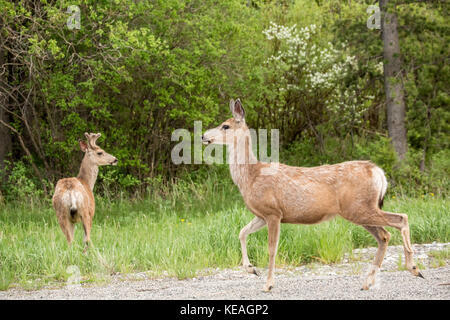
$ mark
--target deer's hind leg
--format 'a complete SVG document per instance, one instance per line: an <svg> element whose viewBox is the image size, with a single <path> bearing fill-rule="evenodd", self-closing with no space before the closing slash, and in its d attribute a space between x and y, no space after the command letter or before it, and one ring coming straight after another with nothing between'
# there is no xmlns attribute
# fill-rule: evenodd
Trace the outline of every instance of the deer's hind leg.
<svg viewBox="0 0 450 320"><path fill-rule="evenodd" d="M370 269L362 289L366 290L375 284L376 276L377 273L381 267L388 245L390 238L390 233L382 227L378 226L362 226L367 230L374 236L378 244L378 248L374 260L373 264Z"/></svg>
<svg viewBox="0 0 450 320"><path fill-rule="evenodd" d="M384 254L386 249L383 247L388 245L386 244L380 244L377 237L380 237L380 229L373 229L373 227L377 228L385 226L395 227L401 232L405 256L406 267L415 276L423 277L419 270L414 262L412 246L410 240L410 233L409 229L408 218L406 214L394 213L389 212L378 209L374 209L369 214L360 216L355 219L352 219L352 222L362 225L370 232L373 234L379 243L379 248L374 263L375 267L378 261ZM371 279L367 279L366 284L371 283ZM367 289L365 285L362 289ZM381 235L384 233L381 230Z"/></svg>
<svg viewBox="0 0 450 320"><path fill-rule="evenodd" d="M81 218L85 235L84 238L84 242L85 246L83 252L84 253L86 253L88 248L91 243L90 235L91 231L92 223L92 217L87 213L88 214L83 213Z"/></svg>
<svg viewBox="0 0 450 320"><path fill-rule="evenodd" d="M414 262L413 255L413 249L410 240L410 231L408 221L408 217L406 214L402 214L392 213L380 210L382 215L387 221L388 225L396 228L400 230L403 242L404 251L405 255L405 261L406 267L413 275L418 276L423 278L423 275L422 275Z"/></svg>
<svg viewBox="0 0 450 320"><path fill-rule="evenodd" d="M58 216L58 221L63 232L66 237L69 246L70 246L73 240L74 236L74 231L75 227L74 223L70 220L68 216L62 215L60 216Z"/></svg>

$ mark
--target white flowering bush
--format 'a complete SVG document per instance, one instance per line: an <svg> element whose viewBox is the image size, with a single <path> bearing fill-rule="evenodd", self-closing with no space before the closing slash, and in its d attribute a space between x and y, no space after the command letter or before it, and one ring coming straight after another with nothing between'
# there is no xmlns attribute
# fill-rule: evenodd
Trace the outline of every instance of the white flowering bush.
<svg viewBox="0 0 450 320"><path fill-rule="evenodd" d="M308 127L320 125L324 123L332 124L336 122L353 126L357 125L361 122L362 116L368 105L358 94L358 82L348 80L358 69L356 58L346 54L344 50L335 48L331 42L320 42L319 30L315 24L301 28L294 25L289 27L276 24L272 22L269 27L262 32L272 44L273 52L266 62L272 73L272 85L278 89L278 96L276 100L278 111L283 111L285 116L296 119L301 123L308 121Z"/></svg>

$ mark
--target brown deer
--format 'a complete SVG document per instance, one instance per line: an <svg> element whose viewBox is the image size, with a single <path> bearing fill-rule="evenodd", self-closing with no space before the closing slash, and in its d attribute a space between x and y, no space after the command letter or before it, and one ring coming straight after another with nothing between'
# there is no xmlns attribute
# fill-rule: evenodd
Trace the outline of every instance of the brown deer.
<svg viewBox="0 0 450 320"><path fill-rule="evenodd" d="M247 236L267 225L268 232L269 265L267 281L263 291L270 291L274 284L274 269L280 231L280 223L307 224L316 224L330 219L338 215L354 223L362 226L374 236L378 243L378 249L372 266L362 288L367 290L374 285L376 275L382 263L391 234L382 227L385 226L395 227L400 230L402 235L407 268L413 275L423 277L413 260L413 251L410 241L410 234L407 215L383 211L381 207L387 187L387 181L382 169L369 161L350 161L337 164L314 167L295 167L277 163L268 164L258 161L252 152L250 132L245 122L245 112L240 100L231 100L230 107L233 117L227 120L217 127L206 131L202 137L203 144L226 144L229 149L229 166L232 179L239 189L247 207L256 217L240 231L239 237L242 249L243 265L247 272L258 274L247 256L246 240Z"/></svg>
<svg viewBox="0 0 450 320"><path fill-rule="evenodd" d="M85 235L84 239L85 247L84 251L85 253L90 243L90 233L95 210L95 201L93 193L93 189L98 175L98 166L105 165L116 165L118 161L115 157L107 153L102 149L96 145L96 141L102 134L86 133L87 142L80 140L79 143L81 149L85 154L77 177L67 178L60 179L57 183L52 201L60 225L63 232L67 239L69 245L71 244L74 236L75 223L82 221Z"/></svg>

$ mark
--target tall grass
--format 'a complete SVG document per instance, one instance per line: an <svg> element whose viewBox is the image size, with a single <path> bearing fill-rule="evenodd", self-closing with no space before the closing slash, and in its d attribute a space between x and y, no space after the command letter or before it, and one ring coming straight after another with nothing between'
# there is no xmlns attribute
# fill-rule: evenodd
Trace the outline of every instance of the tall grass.
<svg viewBox="0 0 450 320"><path fill-rule="evenodd" d="M238 266L242 258L238 237L239 231L254 217L246 208L239 193L229 180L210 175L200 184L187 178L171 186L161 186L149 191L146 196L132 200L125 198L113 199L99 198L91 236L94 245L84 256L82 243L83 233L81 225L76 227L74 244L69 248L56 220L55 214L48 199L33 203L17 202L0 205L0 290L16 285L28 288L36 288L46 284L60 285L65 283L70 275L68 267L75 266L79 268L83 281L101 280L115 273L127 273L151 270L156 275L166 274L180 278L191 277L204 268L221 268ZM312 261L332 263L340 260L345 253L356 247L376 246L376 242L367 230L339 218L319 225L282 225L277 261L277 266L303 264ZM449 201L428 195L418 199L404 198L386 199L385 208L393 212L403 212L409 214L412 242L419 243L436 241L445 242L450 241L450 228ZM266 267L268 262L267 241L267 228L248 237L248 248L251 261L258 267ZM392 235L391 244L401 244L401 237L398 231L390 229Z"/></svg>

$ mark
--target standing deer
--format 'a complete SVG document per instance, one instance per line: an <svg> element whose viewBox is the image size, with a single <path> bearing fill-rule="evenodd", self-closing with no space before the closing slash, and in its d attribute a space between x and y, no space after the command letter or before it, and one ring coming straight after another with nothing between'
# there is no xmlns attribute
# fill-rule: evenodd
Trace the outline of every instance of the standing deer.
<svg viewBox="0 0 450 320"><path fill-rule="evenodd" d="M85 154L77 177L67 178L60 179L57 183L52 201L60 226L70 246L73 239L75 223L82 221L85 235L84 239L85 247L84 251L85 253L90 242L90 234L93 218L95 211L95 201L93 193L93 189L98 175L98 166L105 165L116 165L118 161L115 157L107 153L102 149L96 145L96 141L102 134L86 133L87 142L80 140L79 143L81 149Z"/></svg>
<svg viewBox="0 0 450 320"><path fill-rule="evenodd" d="M376 275L381 266L391 234L382 227L385 226L395 227L400 230L402 236L407 268L413 275L423 277L413 260L413 251L410 241L410 234L407 215L388 212L381 209L383 200L387 187L387 181L382 169L369 161L350 161L337 164L314 167L295 167L277 163L277 170L270 170L271 164L257 161L252 151L250 132L245 122L245 112L240 100L231 100L230 105L233 118L227 120L217 127L206 131L202 137L203 144L226 144L229 149L229 164L232 180L238 187L247 207L256 217L240 231L239 237L242 250L243 266L247 272L256 274L256 270L251 264L247 254L246 237L267 225L268 232L269 265L267 281L263 290L267 292L273 288L275 260L280 232L280 223L307 224L316 224L330 219L338 215L356 224L361 225L374 236L378 243L378 249L374 260L363 286L365 290L374 285Z"/></svg>

